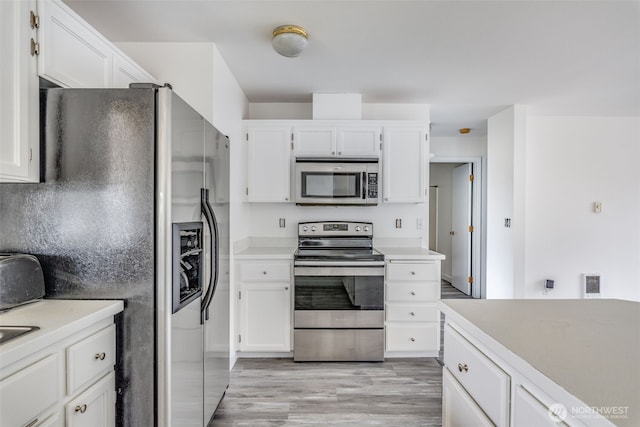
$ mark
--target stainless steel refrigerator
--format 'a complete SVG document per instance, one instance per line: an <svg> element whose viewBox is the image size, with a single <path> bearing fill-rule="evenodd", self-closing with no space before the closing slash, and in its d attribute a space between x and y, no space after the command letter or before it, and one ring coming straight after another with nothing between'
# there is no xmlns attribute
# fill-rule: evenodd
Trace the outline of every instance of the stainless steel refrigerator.
<svg viewBox="0 0 640 427"><path fill-rule="evenodd" d="M229 140L167 87L135 85L128 89L41 89L41 140L44 159L41 184L0 184L0 250L32 253L42 261L48 297L74 299L124 299L126 308L118 320L117 405L117 424L124 426L207 426L229 383Z"/></svg>

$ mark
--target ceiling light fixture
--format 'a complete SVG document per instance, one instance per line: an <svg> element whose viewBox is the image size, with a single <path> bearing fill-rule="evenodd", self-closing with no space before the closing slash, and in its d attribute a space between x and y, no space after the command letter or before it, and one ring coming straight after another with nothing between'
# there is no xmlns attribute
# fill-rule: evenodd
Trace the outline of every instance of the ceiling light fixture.
<svg viewBox="0 0 640 427"><path fill-rule="evenodd" d="M272 45L275 51L281 55L287 57L297 57L306 47L308 43L308 32L303 28L296 25L283 25L275 28L273 31Z"/></svg>
<svg viewBox="0 0 640 427"><path fill-rule="evenodd" d="M459 133L462 134L466 134L470 133L471 129L469 128L461 128L460 130L459 128Z"/></svg>

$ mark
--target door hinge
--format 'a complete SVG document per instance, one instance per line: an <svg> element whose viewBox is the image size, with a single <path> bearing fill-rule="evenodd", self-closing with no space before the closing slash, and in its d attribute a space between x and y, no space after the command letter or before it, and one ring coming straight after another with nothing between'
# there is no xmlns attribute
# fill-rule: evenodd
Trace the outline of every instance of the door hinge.
<svg viewBox="0 0 640 427"><path fill-rule="evenodd" d="M32 161L33 159L33 155L32 155L33 153L31 147L29 150L29 161Z"/></svg>
<svg viewBox="0 0 640 427"><path fill-rule="evenodd" d="M291 150L294 150L294 142L292 142L290 143L291 147Z"/></svg>
<svg viewBox="0 0 640 427"><path fill-rule="evenodd" d="M39 17L34 11L30 11L30 24L32 29L36 29L39 28Z"/></svg>
<svg viewBox="0 0 640 427"><path fill-rule="evenodd" d="M239 297L238 297L240 301L241 297L241 291L238 292Z"/></svg>
<svg viewBox="0 0 640 427"><path fill-rule="evenodd" d="M241 336L239 333L238 338L238 342L241 343Z"/></svg>
<svg viewBox="0 0 640 427"><path fill-rule="evenodd" d="M379 135L379 141L382 142L383 140L383 136L381 132Z"/></svg>
<svg viewBox="0 0 640 427"><path fill-rule="evenodd" d="M294 134L292 131L291 136L291 140L293 143L294 139Z"/></svg>
<svg viewBox="0 0 640 427"><path fill-rule="evenodd" d="M474 180L474 175L469 175L469 181L473 182Z"/></svg>
<svg viewBox="0 0 640 427"><path fill-rule="evenodd" d="M381 152L383 148L383 144L381 141L380 143L380 150Z"/></svg>
<svg viewBox="0 0 640 427"><path fill-rule="evenodd" d="M469 284L473 283L473 278L474 277L470 276L468 278L468 283L471 283Z"/></svg>
<svg viewBox="0 0 640 427"><path fill-rule="evenodd" d="M32 37L30 43L31 56L35 56L39 55L39 44L40 43L36 42Z"/></svg>
<svg viewBox="0 0 640 427"><path fill-rule="evenodd" d="M470 225L468 228L469 232L474 232L474 228L473 225Z"/></svg>
<svg viewBox="0 0 640 427"><path fill-rule="evenodd" d="M249 139L249 134L247 131L246 136L246 140L248 143Z"/></svg>

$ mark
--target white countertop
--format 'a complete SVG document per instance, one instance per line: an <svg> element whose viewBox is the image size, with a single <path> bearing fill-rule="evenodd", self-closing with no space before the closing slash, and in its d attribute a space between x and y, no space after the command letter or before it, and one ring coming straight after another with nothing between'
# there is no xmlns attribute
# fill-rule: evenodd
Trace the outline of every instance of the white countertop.
<svg viewBox="0 0 640 427"><path fill-rule="evenodd" d="M266 246L251 246L236 253L235 257L239 259L260 259L264 258L275 259L293 259L293 255L296 249L295 247Z"/></svg>
<svg viewBox="0 0 640 427"><path fill-rule="evenodd" d="M587 300L442 300L439 306L448 318L477 328L542 374L591 407L628 407L628 418L612 420L616 425L640 426L640 306L640 302L603 299Z"/></svg>
<svg viewBox="0 0 640 427"><path fill-rule="evenodd" d="M0 313L0 326L36 326L40 329L0 344L0 367L8 366L28 354L36 352L70 335L82 330L89 325L115 315L123 310L124 304L119 300L68 300L46 299L41 301L29 304Z"/></svg>
<svg viewBox="0 0 640 427"><path fill-rule="evenodd" d="M385 260L401 259L428 260L445 260L445 255L430 250L426 248L416 247L377 247L375 248L385 255Z"/></svg>

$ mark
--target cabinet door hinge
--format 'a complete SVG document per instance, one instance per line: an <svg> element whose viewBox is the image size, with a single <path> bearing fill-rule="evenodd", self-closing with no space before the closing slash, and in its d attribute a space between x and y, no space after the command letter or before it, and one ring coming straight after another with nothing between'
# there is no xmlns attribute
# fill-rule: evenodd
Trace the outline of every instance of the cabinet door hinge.
<svg viewBox="0 0 640 427"><path fill-rule="evenodd" d="M471 224L468 228L469 232L473 232L474 230L473 224L472 226Z"/></svg>
<svg viewBox="0 0 640 427"><path fill-rule="evenodd" d="M469 181L473 182L474 180L474 175L469 175Z"/></svg>
<svg viewBox="0 0 640 427"><path fill-rule="evenodd" d="M31 29L35 29L39 28L39 17L34 11L30 11L30 21Z"/></svg>
<svg viewBox="0 0 640 427"><path fill-rule="evenodd" d="M379 135L379 141L382 142L383 141L383 137L381 132Z"/></svg>
<svg viewBox="0 0 640 427"><path fill-rule="evenodd" d="M381 141L379 145L380 146L380 150L381 152L383 148L383 144Z"/></svg>
<svg viewBox="0 0 640 427"><path fill-rule="evenodd" d="M238 338L238 342L241 343L241 336L239 333Z"/></svg>
<svg viewBox="0 0 640 427"><path fill-rule="evenodd" d="M245 193L248 197L249 192L248 187L246 187L245 192Z"/></svg>
<svg viewBox="0 0 640 427"><path fill-rule="evenodd" d="M31 56L35 56L39 55L39 43L37 42L32 38L31 37L30 46Z"/></svg>
<svg viewBox="0 0 640 427"><path fill-rule="evenodd" d="M246 136L246 140L248 143L249 139L249 134L247 131Z"/></svg>
<svg viewBox="0 0 640 427"><path fill-rule="evenodd" d="M470 276L468 278L468 283L471 283L469 284L473 283L473 278L474 277Z"/></svg>
<svg viewBox="0 0 640 427"><path fill-rule="evenodd" d="M294 150L294 142L292 142L290 143L291 147L291 150Z"/></svg>
<svg viewBox="0 0 640 427"><path fill-rule="evenodd" d="M32 155L33 153L31 147L29 150L29 161L32 161L33 159L33 155Z"/></svg>
<svg viewBox="0 0 640 427"><path fill-rule="evenodd" d="M240 301L241 297L241 291L239 291L238 294L239 295L238 298Z"/></svg>

